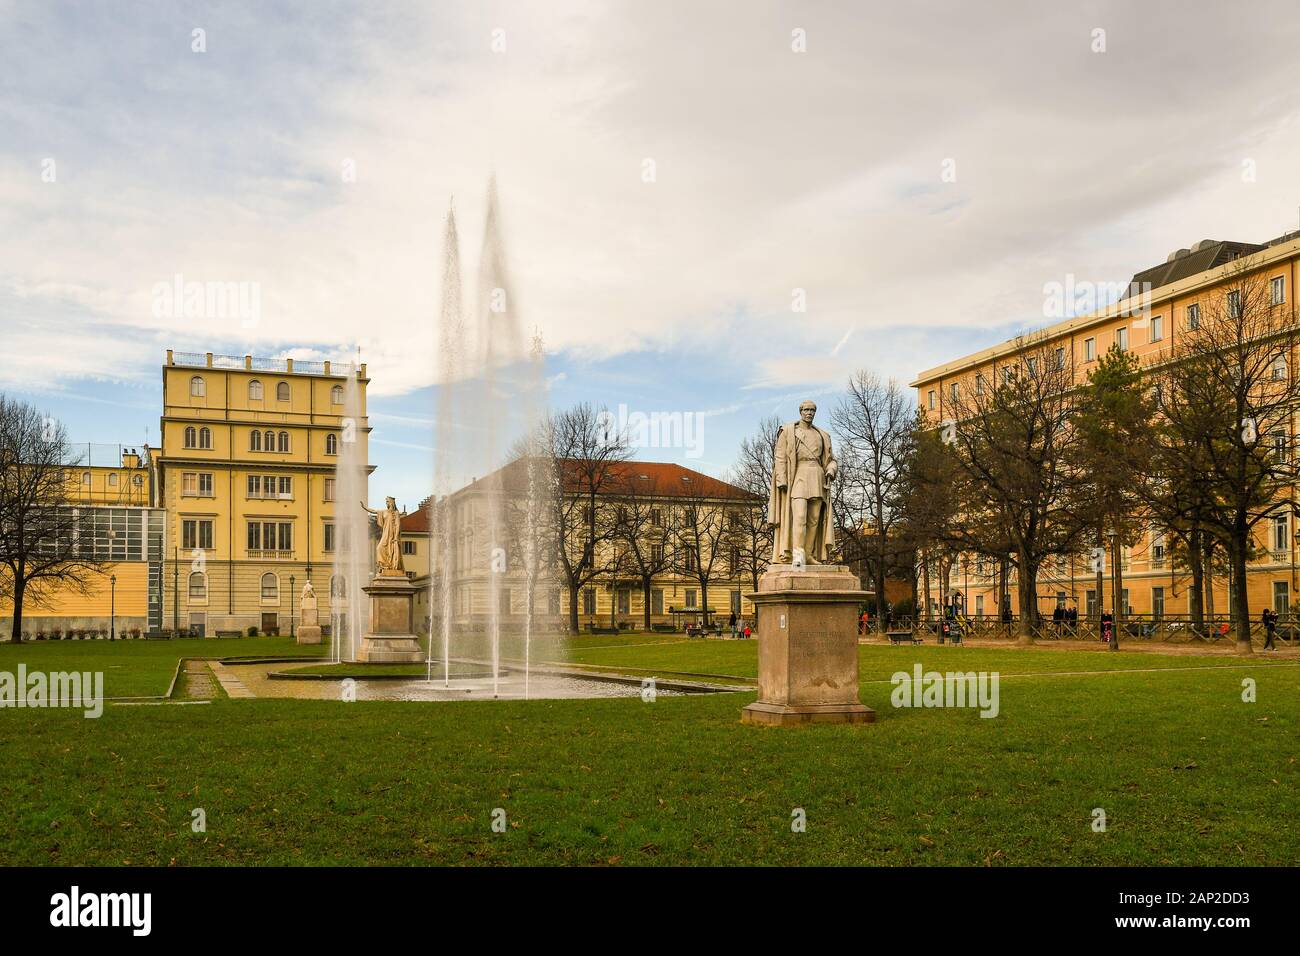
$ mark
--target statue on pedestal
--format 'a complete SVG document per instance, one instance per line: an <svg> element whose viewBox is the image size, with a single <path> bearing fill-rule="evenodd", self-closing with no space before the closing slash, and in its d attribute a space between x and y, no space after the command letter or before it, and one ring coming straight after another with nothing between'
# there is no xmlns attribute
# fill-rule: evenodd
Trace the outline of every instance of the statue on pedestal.
<svg viewBox="0 0 1300 956"><path fill-rule="evenodd" d="M300 624L297 630L297 644L321 644L322 631L319 625L317 602L313 586L309 580L304 583L300 598Z"/></svg>
<svg viewBox="0 0 1300 956"><path fill-rule="evenodd" d="M833 546L833 525L831 511L831 483L836 476L838 465L832 451L830 434L812 424L817 405L809 400L800 404L800 421L781 426L776 443L767 521L775 528L772 564L816 565L827 562Z"/></svg>
<svg viewBox="0 0 1300 956"><path fill-rule="evenodd" d="M376 548L377 576L405 576L400 544L400 521L407 514L404 510L399 513L393 497L389 496L386 500L386 508L381 511L370 509L362 501L361 506L367 512L375 516L380 532L380 539Z"/></svg>

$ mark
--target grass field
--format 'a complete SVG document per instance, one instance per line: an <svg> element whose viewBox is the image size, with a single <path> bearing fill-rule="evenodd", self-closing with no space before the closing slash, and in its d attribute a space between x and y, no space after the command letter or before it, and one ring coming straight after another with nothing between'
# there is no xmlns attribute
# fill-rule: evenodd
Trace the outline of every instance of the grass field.
<svg viewBox="0 0 1300 956"><path fill-rule="evenodd" d="M7 864L875 864L1293 864L1300 856L1295 794L1300 783L1300 667L1290 661L1035 649L861 646L863 702L878 710L877 724L863 727L754 728L738 724L738 711L755 694L565 701L421 703L219 699L206 704L109 706L97 721L68 710L0 710L0 803L5 809L0 856ZM284 638L197 642L66 642L0 647L0 669L103 669L110 698L164 693L180 656L281 655L303 651ZM648 636L580 638L567 653L569 660L639 673L755 674L755 644ZM888 677L917 663L939 670L999 670L1001 715L982 720L974 710L894 709ZM1256 680L1258 702L1242 702L1242 679ZM491 831L493 809L506 811L506 833ZM207 832L191 831L193 809L206 812ZM806 812L807 832L790 831L795 809ZM1106 811L1107 832L1093 832L1093 809Z"/></svg>

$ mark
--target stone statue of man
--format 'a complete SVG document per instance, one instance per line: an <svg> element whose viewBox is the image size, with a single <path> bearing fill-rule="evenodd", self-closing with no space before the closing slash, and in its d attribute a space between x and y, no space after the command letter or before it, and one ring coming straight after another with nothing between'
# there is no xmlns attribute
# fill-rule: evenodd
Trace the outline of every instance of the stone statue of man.
<svg viewBox="0 0 1300 956"><path fill-rule="evenodd" d="M381 511L370 509L362 501L361 505L364 510L375 516L380 533L380 538L376 548L377 575L405 576L400 544L400 520L407 514L404 510L399 513L393 497L389 496L386 500L386 508Z"/></svg>
<svg viewBox="0 0 1300 956"><path fill-rule="evenodd" d="M836 475L838 466L832 451L830 434L813 425L817 405L811 401L804 401L800 406L800 421L781 426L776 443L768 515L769 522L774 528L773 564L824 564L833 543L830 485Z"/></svg>

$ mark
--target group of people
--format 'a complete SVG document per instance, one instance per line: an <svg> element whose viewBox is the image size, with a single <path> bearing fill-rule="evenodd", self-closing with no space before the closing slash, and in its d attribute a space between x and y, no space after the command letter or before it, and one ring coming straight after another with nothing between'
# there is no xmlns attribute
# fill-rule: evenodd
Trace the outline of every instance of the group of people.
<svg viewBox="0 0 1300 956"><path fill-rule="evenodd" d="M1063 632L1073 633L1077 630L1078 614L1078 607L1066 607L1062 605L1058 605L1054 608L1052 617L1054 628L1058 633Z"/></svg>
<svg viewBox="0 0 1300 956"><path fill-rule="evenodd" d="M737 613L731 612L729 619L729 626L732 639L737 639L741 637L748 639L752 636L752 631L749 623L742 618L738 618Z"/></svg>

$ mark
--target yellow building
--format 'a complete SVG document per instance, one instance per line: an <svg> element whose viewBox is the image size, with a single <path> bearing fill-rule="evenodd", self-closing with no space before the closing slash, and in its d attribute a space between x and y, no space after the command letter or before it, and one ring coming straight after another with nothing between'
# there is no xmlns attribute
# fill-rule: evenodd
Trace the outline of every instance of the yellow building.
<svg viewBox="0 0 1300 956"><path fill-rule="evenodd" d="M327 619L334 547L335 472L342 441L357 441L360 460L368 463L368 427L365 410L366 366L167 351L163 374L162 446L156 457L159 499L167 515L164 628L206 635L240 632L289 633L298 612L299 592L309 578L319 598L322 618Z"/></svg>
<svg viewBox="0 0 1300 956"><path fill-rule="evenodd" d="M1135 293L1109 306L1049 326L1034 335L1030 348L1055 355L1080 384L1113 345L1133 353L1148 365L1167 355L1185 329L1195 327L1211 302L1222 303L1226 288L1243 269L1266 284L1273 306L1290 308L1300 274L1300 234L1292 233L1263 244L1205 240L1170 254L1166 262L1137 273L1126 287ZM1153 526L1136 546L1126 549L1123 564L1124 598L1131 613L1159 618L1190 613L1190 575L1170 563L1167 535ZM915 380L921 410L936 424L948 418L960 390L988 388L1024 354L1025 341L1011 340L923 371ZM1291 517L1281 513L1259 532L1261 557L1248 568L1249 605L1287 611L1297 593L1297 540ZM960 554L945 567L931 566L931 610L961 591L968 615L997 615L1000 572L996 559ZM1054 606L1077 607L1082 618L1093 616L1099 600L1103 609L1113 606L1108 575L1101 596L1082 556L1047 563L1039 573L1038 612L1050 617ZM1226 575L1216 575L1210 580L1209 609L1220 615L1228 610ZM1014 577L1008 576L1006 587L1013 613L1019 613Z"/></svg>
<svg viewBox="0 0 1300 956"><path fill-rule="evenodd" d="M47 588L38 584L29 589L24 599L23 630L29 639L78 635L142 634L161 625L164 513L158 507L148 445L138 451L117 446L92 446L72 445L70 451L85 462L67 467L65 500L78 516L82 533L92 535L96 557L104 562L101 572L90 575L84 590L63 586ZM0 631L7 635L11 630L12 603L0 600ZM116 465L93 464L107 449L120 463Z"/></svg>
<svg viewBox="0 0 1300 956"><path fill-rule="evenodd" d="M630 526L642 528L644 552L659 570L652 576L648 595L624 537L616 533L600 544L595 564L606 570L582 587L578 602L580 627L642 628L648 599L652 627L680 627L701 621L705 596L698 576L686 569L699 559L672 559L673 535L681 509L691 503L709 514L700 523L710 524L709 543L689 549L710 568L707 603L711 620L725 623L731 613L753 620L753 606L743 595L755 587L743 559L743 547L732 542L730 512L763 504L741 488L673 463L631 461L615 465L607 490L598 494L596 507L606 521L631 514ZM453 493L442 502L453 528L452 610L457 626L470 626L487 619L491 600L491 559L485 514L498 476L512 504L506 506L519 514L526 481L526 463L520 460ZM430 569L439 575L442 562L430 554L428 498L403 520L401 537L404 567L420 588L416 616L428 628L428 589ZM560 568L551 565L542 575L534 596L534 617L552 630L567 625L570 595ZM510 565L499 593L499 617L505 627L521 625L527 608L524 573ZM571 480L571 495L582 497L577 484Z"/></svg>

